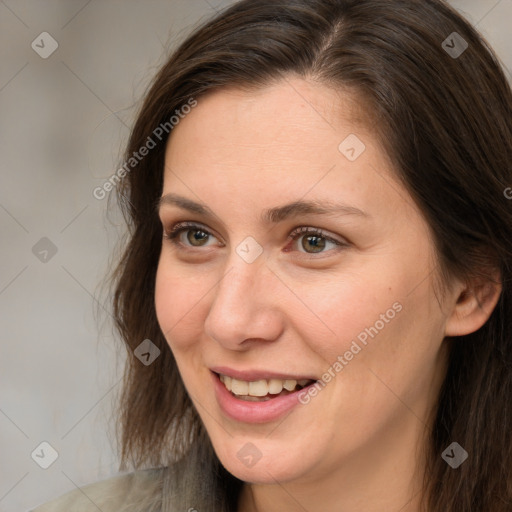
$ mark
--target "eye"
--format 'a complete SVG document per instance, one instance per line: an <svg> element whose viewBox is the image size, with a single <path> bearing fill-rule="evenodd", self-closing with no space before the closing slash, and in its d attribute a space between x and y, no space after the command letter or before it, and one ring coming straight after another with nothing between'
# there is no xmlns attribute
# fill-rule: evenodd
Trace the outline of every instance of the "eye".
<svg viewBox="0 0 512 512"><path fill-rule="evenodd" d="M330 249L335 249L341 247L347 247L347 243L327 235L320 228L306 227L300 227L293 231L288 238L293 242L301 240L299 244L299 252L303 252L311 254L326 252Z"/></svg>
<svg viewBox="0 0 512 512"><path fill-rule="evenodd" d="M205 247L213 244L208 244L210 237L216 238L208 230L201 225L187 222L182 222L173 226L170 232L164 232L164 238L169 240L176 245L182 245L186 247Z"/></svg>
<svg viewBox="0 0 512 512"><path fill-rule="evenodd" d="M348 243L341 240L337 240L331 236L326 235L321 229L310 227L301 227L296 229L288 236L288 240L295 243L300 240L298 252L310 254L323 253L329 252L329 250L348 246ZM164 238L170 241L177 246L181 246L187 248L197 248L215 245L214 243L208 243L217 238L211 232L202 225L190 222L180 222L173 226L169 232L164 232ZM284 251L289 252L294 249L287 249Z"/></svg>

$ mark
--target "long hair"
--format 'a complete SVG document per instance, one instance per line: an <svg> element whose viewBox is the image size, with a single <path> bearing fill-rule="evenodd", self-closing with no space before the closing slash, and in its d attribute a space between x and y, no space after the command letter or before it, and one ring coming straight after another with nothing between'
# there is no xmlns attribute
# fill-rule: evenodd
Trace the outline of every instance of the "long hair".
<svg viewBox="0 0 512 512"><path fill-rule="evenodd" d="M503 286L499 301L486 324L470 335L446 339L451 344L447 372L435 407L426 456L423 505L429 512L511 511L512 507L512 203L503 191L512 186L512 93L496 55L478 32L452 8L441 0L242 0L201 25L174 51L150 85L130 136L116 195L129 227L129 239L114 275L113 305L116 325L128 352L119 412L121 468L164 467L160 510L234 511L242 482L227 472L215 455L205 429L186 392L175 361L157 322L154 303L155 281L163 231L154 206L162 193L165 145L186 109L206 93L231 86L254 90L294 75L355 93L399 177L431 227L441 277L492 279L498 270ZM454 471L440 455L455 440L470 454L470 460ZM147 367L133 353L146 338L158 347L161 354Z"/></svg>

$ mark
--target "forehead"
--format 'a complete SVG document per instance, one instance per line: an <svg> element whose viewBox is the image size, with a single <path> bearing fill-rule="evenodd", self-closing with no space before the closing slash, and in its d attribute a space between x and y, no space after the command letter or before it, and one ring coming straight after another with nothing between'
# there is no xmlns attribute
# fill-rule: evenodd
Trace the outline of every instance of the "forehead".
<svg viewBox="0 0 512 512"><path fill-rule="evenodd" d="M204 170L234 165L238 168L261 172L280 170L282 176L287 167L305 163L311 167L313 171L348 162L347 155L353 157L372 145L377 150L376 138L371 129L367 114L354 94L297 78L287 78L266 87L250 90L226 88L215 91L199 98L197 106L184 116L171 132L166 150L166 165L171 167L184 166L186 162L199 166ZM385 157L383 153L379 157L381 167Z"/></svg>
<svg viewBox="0 0 512 512"><path fill-rule="evenodd" d="M173 140L182 138L184 131L187 138L201 138L203 145L207 139L215 144L237 144L241 146L262 145L275 147L285 142L296 140L297 144L307 142L303 139L306 135L310 145L324 146L340 140L344 129L350 128L366 134L374 123L363 108L361 100L352 92L342 89L335 89L322 84L290 77L267 86L248 90L231 87L213 91L198 99L198 105L173 129L168 146L176 145Z"/></svg>
<svg viewBox="0 0 512 512"><path fill-rule="evenodd" d="M376 136L367 126L366 114L355 97L345 92L300 79L287 79L267 87L248 91L234 88L218 90L198 99L198 104L173 129L166 150L163 195L173 192L212 206L218 210L228 203L242 211L267 209L303 198L349 204L369 213L396 201L398 183L389 186L393 181L392 165L379 144ZM401 195L407 199L408 194L403 190Z"/></svg>

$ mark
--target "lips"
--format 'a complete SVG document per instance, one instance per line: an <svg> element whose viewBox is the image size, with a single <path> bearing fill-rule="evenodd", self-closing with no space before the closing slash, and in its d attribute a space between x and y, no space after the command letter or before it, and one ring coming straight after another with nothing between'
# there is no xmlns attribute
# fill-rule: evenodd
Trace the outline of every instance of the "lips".
<svg viewBox="0 0 512 512"><path fill-rule="evenodd" d="M211 373L217 402L222 412L229 418L246 423L265 423L277 419L300 403L299 398L299 393L304 392L298 382L305 385L305 389L315 384L317 380L304 375L288 375L280 373L255 371L238 371L228 368L213 367ZM279 394L266 393L264 396L263 380L266 386L277 385L271 381L279 381L281 385ZM249 386L253 384L253 391L261 396L253 396L249 394L237 395L226 387L226 380L229 387L229 379L231 379L231 386L235 381L235 391L243 393L250 392ZM282 386L288 381L289 388L294 383L292 392ZM274 387L271 391L278 388Z"/></svg>

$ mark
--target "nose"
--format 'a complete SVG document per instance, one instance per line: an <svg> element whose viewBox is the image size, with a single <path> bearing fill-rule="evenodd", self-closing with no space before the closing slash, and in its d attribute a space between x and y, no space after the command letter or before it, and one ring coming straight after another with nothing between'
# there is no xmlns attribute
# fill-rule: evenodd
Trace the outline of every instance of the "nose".
<svg viewBox="0 0 512 512"><path fill-rule="evenodd" d="M274 341L281 335L283 328L283 313L278 305L283 304L283 300L279 300L279 287L283 285L266 264L262 254L255 262L247 263L235 253L226 266L227 271L224 276L213 291L214 295L204 326L205 334L228 349L241 351L246 350L255 343Z"/></svg>

